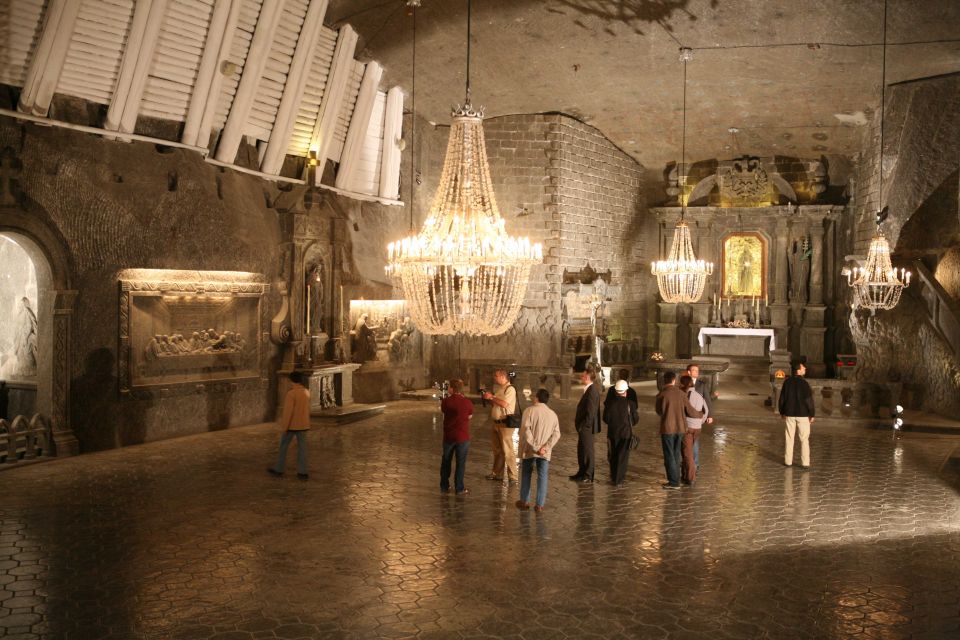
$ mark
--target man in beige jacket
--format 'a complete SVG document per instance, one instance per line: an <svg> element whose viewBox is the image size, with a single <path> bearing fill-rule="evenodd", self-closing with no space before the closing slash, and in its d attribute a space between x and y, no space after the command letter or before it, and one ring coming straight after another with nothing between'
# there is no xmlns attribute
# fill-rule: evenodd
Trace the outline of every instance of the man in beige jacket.
<svg viewBox="0 0 960 640"><path fill-rule="evenodd" d="M306 435L310 427L310 392L304 385L304 376L299 372L294 371L289 376L292 385L285 397L282 415L279 425L282 430L279 454L276 464L268 469L269 474L280 478L284 472L288 446L293 438L297 437L297 477L301 480L308 480L308 463L306 443Z"/></svg>
<svg viewBox="0 0 960 640"><path fill-rule="evenodd" d="M549 462L553 448L559 440L561 435L558 418L555 412L547 406L550 395L546 389L538 389L533 404L523 411L519 434L521 466L520 500L515 504L519 509L526 510L530 508L529 500L533 467L537 467L537 491L535 511L539 512L543 511L547 493Z"/></svg>

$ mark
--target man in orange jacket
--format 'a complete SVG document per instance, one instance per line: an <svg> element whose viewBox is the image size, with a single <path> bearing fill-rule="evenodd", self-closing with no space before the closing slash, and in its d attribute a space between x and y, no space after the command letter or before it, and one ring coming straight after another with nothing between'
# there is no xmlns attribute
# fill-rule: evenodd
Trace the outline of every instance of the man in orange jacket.
<svg viewBox="0 0 960 640"><path fill-rule="evenodd" d="M297 477L301 480L308 480L308 465L306 442L306 434L310 427L310 394L308 389L304 387L304 381L303 374L295 371L288 375L293 387L286 393L281 421L279 425L283 430L277 462L273 467L268 467L268 473L279 478L283 475L288 447L292 438L297 437Z"/></svg>

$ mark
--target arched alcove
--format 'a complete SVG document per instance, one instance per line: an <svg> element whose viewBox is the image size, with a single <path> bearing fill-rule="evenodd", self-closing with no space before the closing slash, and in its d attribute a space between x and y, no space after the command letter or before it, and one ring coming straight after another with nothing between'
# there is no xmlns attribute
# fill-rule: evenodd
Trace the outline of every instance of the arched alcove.
<svg viewBox="0 0 960 640"><path fill-rule="evenodd" d="M7 365L10 356L3 359L1 380L8 376L12 387L10 412L25 414L41 413L49 417L53 426L55 454L60 456L77 454L78 443L71 429L69 405L71 368L70 339L71 316L76 293L70 286L71 275L69 254L60 234L44 221L45 215L43 210L35 211L28 201L25 207L0 207L0 243L13 260L29 260L30 266L20 265L13 270L22 274L16 277L30 283L29 272L32 268L36 292L28 290L16 305L12 318L15 324L26 322L22 299L26 296L32 305L31 295L35 295L36 308L32 308L36 321L36 365L34 373L23 374L19 365ZM10 315L8 309L0 309L0 321L5 322ZM11 288L10 297L17 294L14 290L20 284ZM10 273L12 281L16 278Z"/></svg>

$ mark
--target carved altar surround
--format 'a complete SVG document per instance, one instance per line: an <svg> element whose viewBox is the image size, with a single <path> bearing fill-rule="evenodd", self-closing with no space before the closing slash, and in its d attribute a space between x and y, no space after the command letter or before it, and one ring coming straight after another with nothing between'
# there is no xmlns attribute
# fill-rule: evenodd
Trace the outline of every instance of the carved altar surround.
<svg viewBox="0 0 960 640"><path fill-rule="evenodd" d="M693 230L695 251L700 259L722 263L724 239L737 234L756 234L764 238L765 254L762 282L769 305L761 307L764 325L774 328L778 344L787 345L792 353L805 355L813 371L824 369L826 323L830 320L827 311L834 304L832 288L828 300L824 295L824 273L831 273L838 268L833 249L836 245L836 222L844 209L840 205L784 205L761 207L687 207L685 217ZM702 301L690 305L660 304L659 349L667 358L700 353L696 338L701 327L716 323L717 317L713 302L722 292L721 271L708 280ZM809 244L809 274L800 294L797 286L790 287L792 249L805 241ZM661 252L669 245L672 230L680 216L680 207L651 208L659 223Z"/></svg>

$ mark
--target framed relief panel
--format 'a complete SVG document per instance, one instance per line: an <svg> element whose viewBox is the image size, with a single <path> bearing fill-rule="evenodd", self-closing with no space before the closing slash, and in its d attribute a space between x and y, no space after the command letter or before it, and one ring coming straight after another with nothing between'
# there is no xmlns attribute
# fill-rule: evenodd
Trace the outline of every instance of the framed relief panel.
<svg viewBox="0 0 960 640"><path fill-rule="evenodd" d="M263 361L262 328L262 299L267 285L255 282L156 280L125 280L121 281L120 308L120 392L153 387L260 378Z"/></svg>
<svg viewBox="0 0 960 640"><path fill-rule="evenodd" d="M756 233L738 233L726 237L723 242L722 279L722 296L727 297L762 297L765 291L766 255L766 243L762 236Z"/></svg>

